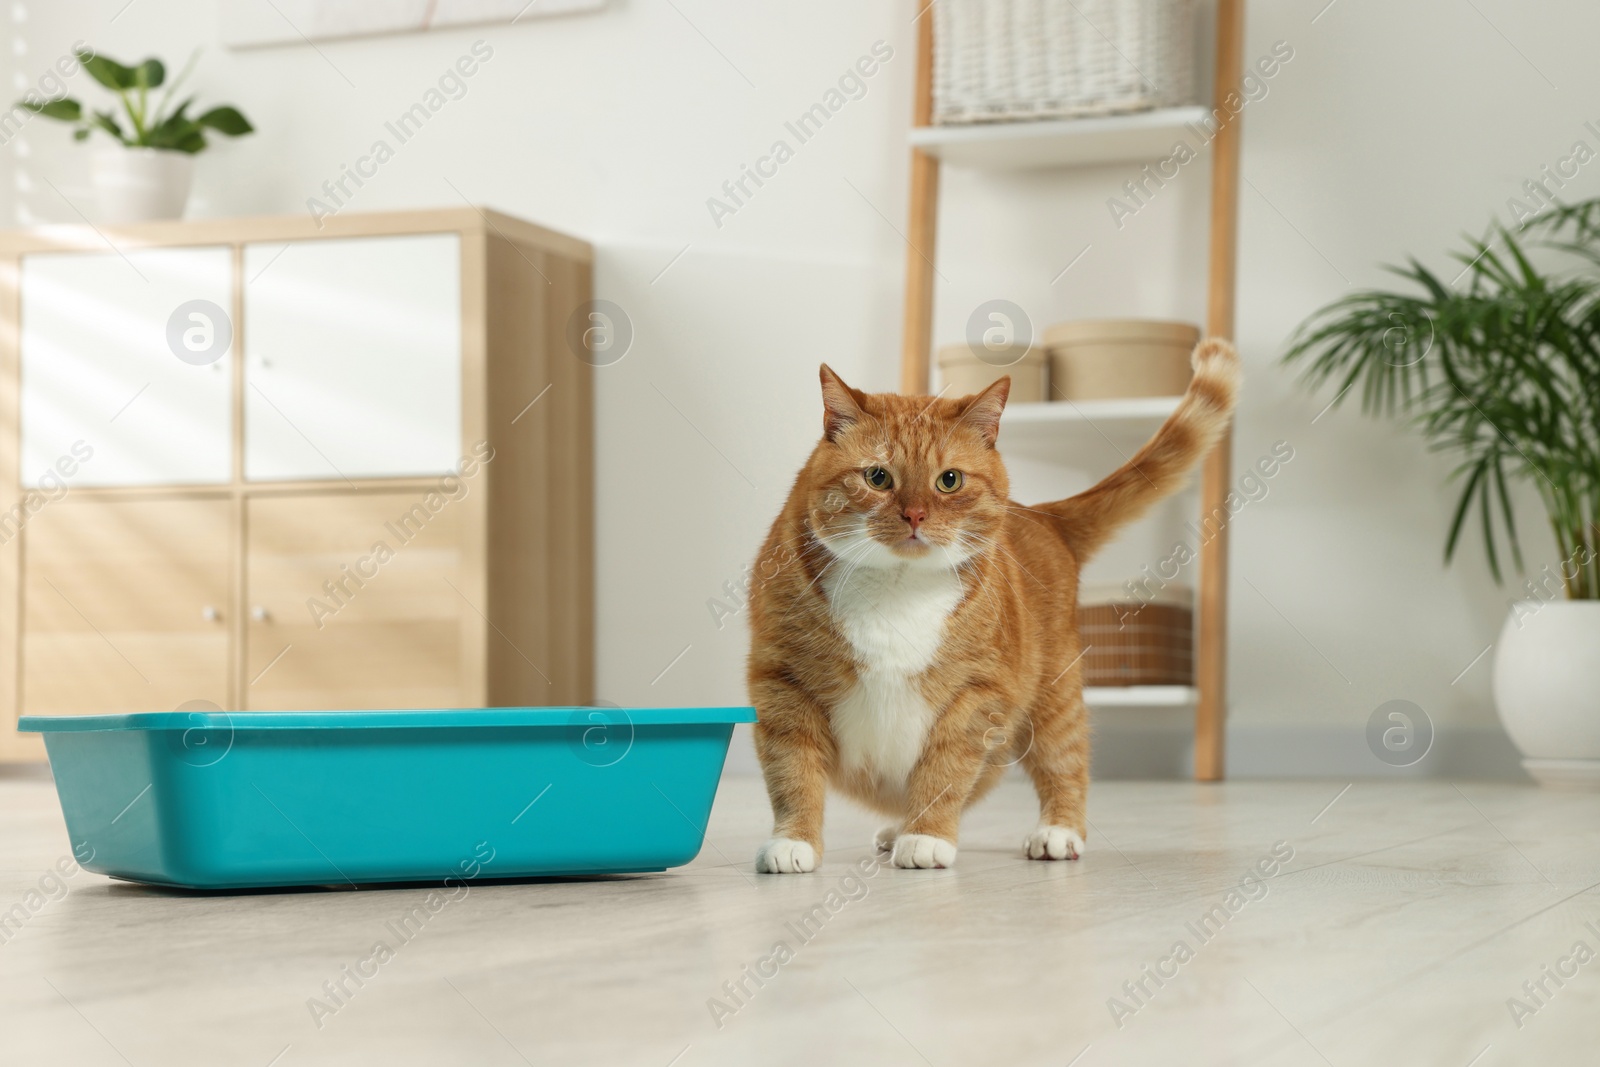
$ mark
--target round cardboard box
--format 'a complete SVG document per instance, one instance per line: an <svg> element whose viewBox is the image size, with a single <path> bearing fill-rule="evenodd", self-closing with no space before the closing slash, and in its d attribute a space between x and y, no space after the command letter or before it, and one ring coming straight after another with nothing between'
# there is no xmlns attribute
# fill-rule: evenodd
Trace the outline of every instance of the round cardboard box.
<svg viewBox="0 0 1600 1067"><path fill-rule="evenodd" d="M951 398L978 393L1000 378L1009 375L1012 380L1008 403L1039 402L1048 398L1049 365L1044 349L1016 347L994 351L985 350L984 358L980 359L970 346L964 343L940 347L937 360L945 396Z"/></svg>
<svg viewBox="0 0 1600 1067"><path fill-rule="evenodd" d="M1200 338L1200 330L1192 324L1151 320L1086 320L1058 324L1045 331L1043 340L1048 351L1054 399L1080 400L1179 395L1185 391L1192 373L1190 357Z"/></svg>

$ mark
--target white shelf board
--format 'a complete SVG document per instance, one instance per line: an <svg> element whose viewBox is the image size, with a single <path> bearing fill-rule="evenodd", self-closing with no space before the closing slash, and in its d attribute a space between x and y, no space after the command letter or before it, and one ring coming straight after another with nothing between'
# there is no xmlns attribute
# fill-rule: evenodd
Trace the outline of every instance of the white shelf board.
<svg viewBox="0 0 1600 1067"><path fill-rule="evenodd" d="M1115 422L1160 423L1176 409L1182 396L1156 396L1092 400L1032 402L1008 405L1002 417L1002 429L1013 426L1075 426L1088 423Z"/></svg>
<svg viewBox="0 0 1600 1067"><path fill-rule="evenodd" d="M1198 699L1198 690L1192 686L1164 685L1165 686L1085 687L1083 691L1086 704L1092 708L1128 707L1149 708L1194 706Z"/></svg>
<svg viewBox="0 0 1600 1067"><path fill-rule="evenodd" d="M1048 459L1075 457L1108 471L1126 460L1175 409L1181 398L1175 396L1079 401L1059 401L1023 403L1008 406L1003 414L998 441L1002 453Z"/></svg>
<svg viewBox="0 0 1600 1067"><path fill-rule="evenodd" d="M1188 131L1188 123L1200 124L1209 117L1209 109L1196 105L1114 115L1058 120L1004 122L968 125L913 127L910 136L911 144L948 164L979 169L1011 170L1100 165L1123 162L1148 162L1167 157L1180 137L1195 151L1200 139Z"/></svg>

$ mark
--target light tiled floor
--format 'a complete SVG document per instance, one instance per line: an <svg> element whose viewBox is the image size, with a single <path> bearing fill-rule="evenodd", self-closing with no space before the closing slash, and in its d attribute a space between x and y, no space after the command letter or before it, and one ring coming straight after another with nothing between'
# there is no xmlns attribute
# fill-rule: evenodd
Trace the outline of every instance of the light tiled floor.
<svg viewBox="0 0 1600 1067"><path fill-rule="evenodd" d="M1600 1063L1600 957L1582 966L1517 1026L1507 1003L1569 955L1578 941L1600 951L1600 797L1513 786L1364 782L1330 782L1191 784L1110 782L1093 789L1089 853L1076 864L1025 862L1016 849L1035 812L1027 786L1010 782L968 818L957 868L933 873L884 869L850 881L878 820L834 802L824 865L814 876L755 876L750 861L768 826L764 795L755 779L725 781L700 859L666 875L473 887L402 944L389 925L427 895L419 889L202 896L148 889L78 872L0 951L0 1064L185 1065L420 1064L586 1064L696 1067L703 1064L1044 1065L1558 1065ZM48 781L0 779L0 911L21 900L69 846ZM383 940L396 951L335 1013L315 1021L307 1002ZM1202 941L1191 928L1276 847L1292 857ZM1135 1000L1123 990L1183 940L1193 953L1171 976ZM786 944L762 985L745 976ZM1118 1024L1107 1002L1115 996L1129 1009ZM736 1001L723 987L742 980L749 994Z"/></svg>

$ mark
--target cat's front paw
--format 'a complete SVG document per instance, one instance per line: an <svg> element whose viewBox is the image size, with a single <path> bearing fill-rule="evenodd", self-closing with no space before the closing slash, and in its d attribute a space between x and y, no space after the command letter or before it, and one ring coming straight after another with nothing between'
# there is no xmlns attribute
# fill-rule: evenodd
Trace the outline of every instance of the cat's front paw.
<svg viewBox="0 0 1600 1067"><path fill-rule="evenodd" d="M777 837L769 840L759 849L756 864L757 873L809 873L815 870L817 863L816 850L808 842L787 838Z"/></svg>
<svg viewBox="0 0 1600 1067"><path fill-rule="evenodd" d="M942 838L923 834L901 834L894 839L891 856L891 864L897 868L922 869L946 868L953 865L957 851L955 844Z"/></svg>
<svg viewBox="0 0 1600 1067"><path fill-rule="evenodd" d="M1075 831L1065 827L1050 825L1041 825L1028 835L1024 843L1025 854L1031 859L1048 860L1076 860L1086 848L1084 838Z"/></svg>
<svg viewBox="0 0 1600 1067"><path fill-rule="evenodd" d="M874 834L874 850L879 853L892 853L896 841L902 828L897 824L890 824L881 828Z"/></svg>

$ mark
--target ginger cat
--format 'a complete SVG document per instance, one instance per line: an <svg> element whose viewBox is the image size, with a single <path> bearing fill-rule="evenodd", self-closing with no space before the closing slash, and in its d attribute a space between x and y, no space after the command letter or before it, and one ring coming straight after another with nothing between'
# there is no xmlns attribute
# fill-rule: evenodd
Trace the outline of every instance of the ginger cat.
<svg viewBox="0 0 1600 1067"><path fill-rule="evenodd" d="M1031 859L1074 860L1084 848L1090 741L1083 699L1076 603L1081 565L1121 527L1178 487L1227 426L1238 388L1238 357L1226 342L1209 338L1192 353L1195 374L1178 408L1129 462L1083 494L1029 508L1014 503L996 440L1010 382L1005 377L976 396L952 399L862 393L821 366L825 429L760 551L750 605L752 637L747 684L759 718L754 735L776 822L772 838L758 851L757 870L772 873L812 872L821 856L824 801L828 785L896 819L875 841L897 868L946 868L955 861L960 815L1020 760L1036 787L1042 815L1023 847Z"/></svg>

